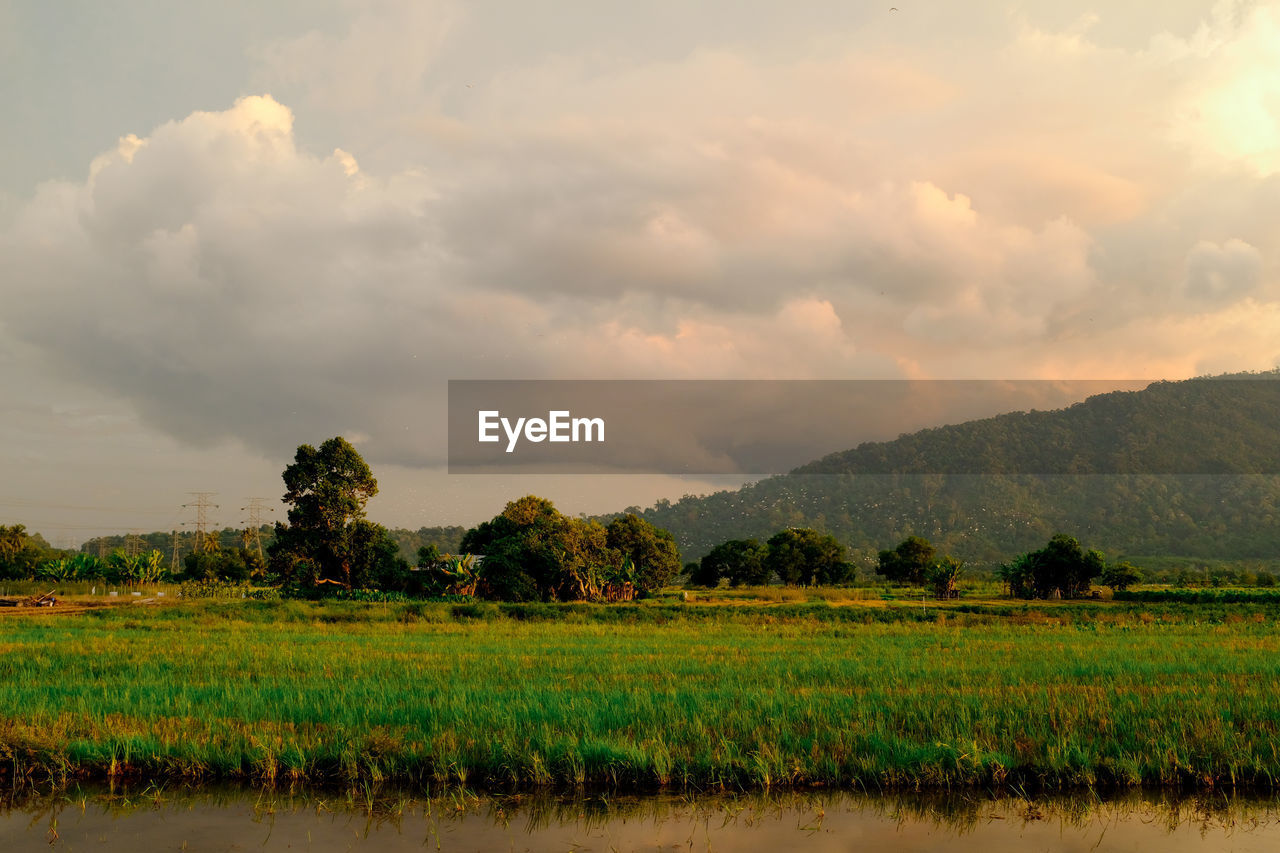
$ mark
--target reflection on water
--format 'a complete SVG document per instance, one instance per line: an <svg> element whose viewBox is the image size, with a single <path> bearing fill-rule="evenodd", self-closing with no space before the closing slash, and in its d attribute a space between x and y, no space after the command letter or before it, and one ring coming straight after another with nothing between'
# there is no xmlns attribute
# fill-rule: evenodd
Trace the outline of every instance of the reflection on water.
<svg viewBox="0 0 1280 853"><path fill-rule="evenodd" d="M0 850L189 851L276 850L602 851L915 850L1004 851L1269 851L1280 849L1280 801L1212 794L1185 797L1136 795L1106 801L1093 797L1027 799L983 797L972 793L948 796L865 795L833 792L675 797L671 795L615 797L494 796L455 791L427 798L383 790L350 791L343 794L274 790L70 787L56 792L11 792L0 804Z"/></svg>

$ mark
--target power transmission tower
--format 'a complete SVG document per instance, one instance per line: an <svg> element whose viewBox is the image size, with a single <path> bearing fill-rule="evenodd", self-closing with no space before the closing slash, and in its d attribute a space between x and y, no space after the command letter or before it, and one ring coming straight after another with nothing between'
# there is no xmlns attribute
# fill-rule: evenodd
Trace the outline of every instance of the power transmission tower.
<svg viewBox="0 0 1280 853"><path fill-rule="evenodd" d="M265 498L250 497L248 506L240 509L249 513L249 518L241 522L246 525L244 539L246 549L251 541L255 544L260 559L265 559L262 546L260 529L264 523L263 512L274 512L274 509L264 506Z"/></svg>
<svg viewBox="0 0 1280 853"><path fill-rule="evenodd" d="M142 539L137 530L133 530L128 533L125 539L124 548L126 556L131 557L135 556L141 551Z"/></svg>
<svg viewBox="0 0 1280 853"><path fill-rule="evenodd" d="M172 534L172 553L170 570L175 573L177 572L180 544L179 534L175 527Z"/></svg>
<svg viewBox="0 0 1280 853"><path fill-rule="evenodd" d="M194 497L193 501L182 506L186 508L194 508L196 513L195 525L196 531L196 539L195 548L197 552L203 552L205 548L205 541L208 524L208 510L213 507L218 509L219 505L211 503L211 498L217 492L189 492Z"/></svg>

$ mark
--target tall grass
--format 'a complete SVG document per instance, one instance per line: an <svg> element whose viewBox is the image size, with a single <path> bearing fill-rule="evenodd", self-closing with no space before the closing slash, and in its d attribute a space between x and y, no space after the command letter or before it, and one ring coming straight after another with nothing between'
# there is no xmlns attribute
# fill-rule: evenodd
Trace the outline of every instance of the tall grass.
<svg viewBox="0 0 1280 853"><path fill-rule="evenodd" d="M1165 588L1118 591L1113 595L1116 601L1152 602L1169 602L1203 604L1248 603L1280 604L1280 589L1238 588Z"/></svg>
<svg viewBox="0 0 1280 853"><path fill-rule="evenodd" d="M1002 612L793 604L707 608L238 602L213 602L154 610L122 609L68 617L7 617L0 625L0 772L54 776L292 779L512 786L763 788L820 784L880 788L1010 785L1037 787L1240 784L1272 787L1280 776L1280 703L1273 688L1280 673L1280 631L1268 607L1218 623L1124 611L1107 621L1049 618L1060 610L1011 607Z"/></svg>

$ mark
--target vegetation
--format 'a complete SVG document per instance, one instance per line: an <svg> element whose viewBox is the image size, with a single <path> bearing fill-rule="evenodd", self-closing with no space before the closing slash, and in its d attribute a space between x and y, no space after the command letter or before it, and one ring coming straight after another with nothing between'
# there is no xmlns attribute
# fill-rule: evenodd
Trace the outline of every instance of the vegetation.
<svg viewBox="0 0 1280 853"><path fill-rule="evenodd" d="M674 539L668 531L657 528L632 513L611 520L606 529L606 546L619 554L621 564L627 565L626 573L633 579L636 590L644 594L656 593L673 580L681 568L680 555Z"/></svg>
<svg viewBox="0 0 1280 853"><path fill-rule="evenodd" d="M807 586L844 583L853 577L855 569L846 559L846 550L835 538L807 528L791 528L776 533L763 545L753 539L728 541L718 545L697 564L691 564L687 574L689 583L696 586L714 587L722 580L727 580L731 586L758 585L775 582L790 586Z"/></svg>
<svg viewBox="0 0 1280 853"><path fill-rule="evenodd" d="M9 615L0 665L0 743L4 772L33 778L81 776L336 781L460 782L480 786L590 785L730 789L816 784L880 788L1008 786L1024 791L1047 787L1155 785L1274 786L1280 767L1274 744L1274 685L1280 674L1276 604L1144 605L1122 603L869 605L812 602L727 606L684 604L450 604L214 601L159 608L120 607L75 617Z"/></svg>
<svg viewBox="0 0 1280 853"><path fill-rule="evenodd" d="M1076 538L1057 533L1043 549L1020 555L1001 569L1001 575L1012 595L1022 598L1078 598L1088 593L1093 579L1101 575L1105 568L1105 561L1101 553L1095 550L1085 552Z"/></svg>
<svg viewBox="0 0 1280 853"><path fill-rule="evenodd" d="M762 539L786 527L810 527L834 536L871 570L880 547L913 535L929 537L938 549L976 566L999 566L1013 553L1038 548L1058 530L1081 531L1110 554L1171 554L1210 560L1274 559L1280 548L1280 372L1249 378L1225 378L1156 383L1142 391L1098 395L1065 410L1011 414L913 433L889 442L868 443L736 490L657 504L640 515L673 533L685 554L698 558L726 540Z"/></svg>
<svg viewBox="0 0 1280 853"><path fill-rule="evenodd" d="M789 528L773 535L767 542L767 552L764 559L764 566L784 584L791 585L837 584L845 582L853 573L852 567L846 560L846 548L832 536L809 528Z"/></svg>
<svg viewBox="0 0 1280 853"><path fill-rule="evenodd" d="M1102 572L1099 579L1102 584L1111 588L1116 592L1122 592L1141 581L1142 575L1140 570L1127 561L1122 561L1113 565L1107 566Z"/></svg>
<svg viewBox="0 0 1280 853"><path fill-rule="evenodd" d="M336 437L324 442L318 450L310 445L299 446L293 463L282 472L286 490L283 500L289 505L288 524L276 523L274 539L268 549L270 570L283 586L305 594L315 592L325 583L344 589L375 587L404 574L408 568L398 556L399 546L385 528L365 519L365 504L377 491L377 483L361 455L344 438Z"/></svg>
<svg viewBox="0 0 1280 853"><path fill-rule="evenodd" d="M764 563L769 549L754 539L741 540L731 540L716 546L690 570L689 582L696 586L715 587L724 578L731 586L762 585L770 581L771 571Z"/></svg>
<svg viewBox="0 0 1280 853"><path fill-rule="evenodd" d="M27 578L37 576L41 566L52 560L60 559L66 555L51 548L47 542L38 534L30 534L22 523L6 526L0 525L0 580Z"/></svg>
<svg viewBox="0 0 1280 853"><path fill-rule="evenodd" d="M926 582L931 570L937 562L937 551L928 540L918 536L909 536L892 550L881 550L878 555L878 572L889 580L901 583L922 584Z"/></svg>
<svg viewBox="0 0 1280 853"><path fill-rule="evenodd" d="M476 592L480 597L510 601L618 601L657 591L677 573L681 562L669 533L659 530L633 515L614 519L606 529L598 521L565 517L546 499L530 495L507 504L503 513L471 530L462 538L462 550L483 555Z"/></svg>
<svg viewBox="0 0 1280 853"><path fill-rule="evenodd" d="M957 585L959 579L963 571L963 563L949 556L945 556L929 565L925 581L937 599L944 600L958 597L959 591Z"/></svg>
<svg viewBox="0 0 1280 853"><path fill-rule="evenodd" d="M1116 600L1139 602L1175 602L1189 604L1222 604L1255 603L1280 604L1280 589L1238 589L1222 588L1200 589L1174 588L1170 589L1148 589L1132 591L1117 591L1114 596Z"/></svg>
<svg viewBox="0 0 1280 853"><path fill-rule="evenodd" d="M389 528L390 535L398 542L400 556L410 559L424 547L433 547L437 553L457 553L461 550L461 541L468 528L456 525L450 526L426 526L413 530L401 528Z"/></svg>

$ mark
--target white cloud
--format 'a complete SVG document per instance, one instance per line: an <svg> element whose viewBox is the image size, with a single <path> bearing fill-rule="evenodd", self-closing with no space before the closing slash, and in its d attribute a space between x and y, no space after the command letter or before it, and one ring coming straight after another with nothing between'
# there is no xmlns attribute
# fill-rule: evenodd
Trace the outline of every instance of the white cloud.
<svg viewBox="0 0 1280 853"><path fill-rule="evenodd" d="M1096 44L1089 19L1055 30L1007 20L1003 48L977 58L941 44L890 46L836 40L797 58L718 45L655 61L562 55L476 80L464 98L432 75L453 21L444 7L391 3L356 13L345 32L311 32L267 48L261 74L300 111L267 94L167 123L96 158L85 181L44 184L0 237L9 329L65 375L126 397L150 424L193 444L232 438L277 457L308 437L360 433L370 459L422 465L440 459L444 380L483 377L731 377L1184 375L1202 366L1266 367L1275 354L1277 208L1274 184L1235 155L1213 160L1214 142L1158 123L1171 108L1244 86L1250 71L1232 50L1258 51L1274 19L1269 9L1220 17L1191 38L1155 37L1140 51ZM312 147L298 129L318 114L348 119L351 141Z"/></svg>
<svg viewBox="0 0 1280 853"><path fill-rule="evenodd" d="M1186 262L1186 291L1191 297L1211 301L1221 301L1225 298L1239 297L1247 294L1255 288L1258 283L1262 266L1262 255L1256 248L1241 240L1231 239L1220 245L1207 241L1199 241L1188 254Z"/></svg>

